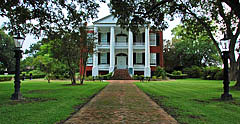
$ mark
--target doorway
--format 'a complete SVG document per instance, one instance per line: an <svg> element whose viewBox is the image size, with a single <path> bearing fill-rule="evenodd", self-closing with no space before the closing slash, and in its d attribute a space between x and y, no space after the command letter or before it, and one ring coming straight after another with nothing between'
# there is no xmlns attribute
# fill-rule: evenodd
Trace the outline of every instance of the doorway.
<svg viewBox="0 0 240 124"><path fill-rule="evenodd" d="M126 69L127 67L126 63L127 59L127 56L117 56L117 69Z"/></svg>

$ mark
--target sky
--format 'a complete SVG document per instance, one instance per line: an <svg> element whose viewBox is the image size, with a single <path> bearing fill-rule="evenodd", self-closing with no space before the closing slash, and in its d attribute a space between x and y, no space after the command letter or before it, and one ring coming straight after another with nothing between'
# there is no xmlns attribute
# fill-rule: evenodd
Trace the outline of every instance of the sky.
<svg viewBox="0 0 240 124"><path fill-rule="evenodd" d="M109 15L110 13L109 6L108 8L107 3L100 3L99 13L98 14L98 18L95 19L89 22L89 25L91 25L93 21L94 21ZM164 31L163 32L163 39L171 40L170 39L172 38L171 31L171 30L179 24L180 24L180 19L176 19L176 20L170 22L169 20L169 28ZM32 35L28 34L25 39L22 50L24 50L29 49L30 45L36 43L41 39L37 39ZM8 20L8 19L0 17L0 25L4 24L2 23L4 22Z"/></svg>

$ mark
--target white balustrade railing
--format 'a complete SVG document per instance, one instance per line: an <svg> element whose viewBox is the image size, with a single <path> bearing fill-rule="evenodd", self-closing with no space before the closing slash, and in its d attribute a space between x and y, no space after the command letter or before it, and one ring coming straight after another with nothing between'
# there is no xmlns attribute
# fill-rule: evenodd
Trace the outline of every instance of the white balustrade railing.
<svg viewBox="0 0 240 124"><path fill-rule="evenodd" d="M102 45L110 45L110 43L108 42L100 42L97 44Z"/></svg>
<svg viewBox="0 0 240 124"><path fill-rule="evenodd" d="M126 42L116 42L115 45L118 46L128 46L128 43Z"/></svg>
<svg viewBox="0 0 240 124"><path fill-rule="evenodd" d="M121 42L117 42L116 41L115 46L128 46L128 42L123 42L125 43ZM143 42L133 42L133 45L138 46L143 46L146 44ZM111 44L108 42L99 42L98 45L103 46L107 46Z"/></svg>
<svg viewBox="0 0 240 124"><path fill-rule="evenodd" d="M135 42L132 44L140 46L142 45L146 45L145 44L144 42Z"/></svg>

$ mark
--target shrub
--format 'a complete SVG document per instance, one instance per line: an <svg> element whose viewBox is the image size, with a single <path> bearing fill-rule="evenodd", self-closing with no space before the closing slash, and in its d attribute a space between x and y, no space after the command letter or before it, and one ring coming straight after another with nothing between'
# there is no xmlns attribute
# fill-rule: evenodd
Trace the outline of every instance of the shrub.
<svg viewBox="0 0 240 124"><path fill-rule="evenodd" d="M135 80L139 80L139 76L137 75L133 75L133 79Z"/></svg>
<svg viewBox="0 0 240 124"><path fill-rule="evenodd" d="M166 71L162 68L159 66L158 65L154 73L154 76L158 77L162 76L162 79L166 79Z"/></svg>
<svg viewBox="0 0 240 124"><path fill-rule="evenodd" d="M220 71L219 71L215 74L214 79L217 80L223 80L223 70L222 70Z"/></svg>
<svg viewBox="0 0 240 124"><path fill-rule="evenodd" d="M157 76L152 76L152 80L155 80L153 81L157 80Z"/></svg>
<svg viewBox="0 0 240 124"><path fill-rule="evenodd" d="M11 81L13 77L12 75L0 75L0 82L3 81Z"/></svg>
<svg viewBox="0 0 240 124"><path fill-rule="evenodd" d="M205 67L203 73L203 79L212 80L216 80L216 76L215 75L219 72L220 73L221 71L223 70L218 67L211 66L209 67ZM219 76L220 74L217 75Z"/></svg>
<svg viewBox="0 0 240 124"><path fill-rule="evenodd" d="M47 80L52 80L57 79L55 78L57 77L52 74L48 74L47 76L46 74L44 78ZM59 80L59 77L58 78Z"/></svg>
<svg viewBox="0 0 240 124"><path fill-rule="evenodd" d="M97 76L96 79L103 80L108 80L112 77L112 73L107 73L109 74L101 75Z"/></svg>
<svg viewBox="0 0 240 124"><path fill-rule="evenodd" d="M144 75L140 75L139 77L140 79L144 79Z"/></svg>
<svg viewBox="0 0 240 124"><path fill-rule="evenodd" d="M161 75L160 77L157 77L157 79L162 80L163 79Z"/></svg>
<svg viewBox="0 0 240 124"><path fill-rule="evenodd" d="M95 78L98 80L103 80L103 76L101 75L100 75Z"/></svg>
<svg viewBox="0 0 240 124"><path fill-rule="evenodd" d="M28 73L28 74L32 73L32 75L45 75L47 74L39 70L33 70L29 72Z"/></svg>
<svg viewBox="0 0 240 124"><path fill-rule="evenodd" d="M183 79L188 78L188 75L186 74L177 75L169 74L168 76L172 79Z"/></svg>
<svg viewBox="0 0 240 124"><path fill-rule="evenodd" d="M85 78L85 80L92 81L93 79L93 77L91 76L89 76Z"/></svg>
<svg viewBox="0 0 240 124"><path fill-rule="evenodd" d="M201 68L197 66L191 66L193 67L188 67L183 69L183 73L188 75L188 77L193 78L201 78L203 76L203 72L202 68Z"/></svg>
<svg viewBox="0 0 240 124"><path fill-rule="evenodd" d="M180 71L176 71L176 70L172 72L172 75L182 75L182 72Z"/></svg>

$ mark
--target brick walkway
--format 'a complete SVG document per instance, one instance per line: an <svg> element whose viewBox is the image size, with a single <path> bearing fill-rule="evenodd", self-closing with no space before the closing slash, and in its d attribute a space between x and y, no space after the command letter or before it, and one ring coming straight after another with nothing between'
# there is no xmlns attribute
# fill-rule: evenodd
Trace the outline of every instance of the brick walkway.
<svg viewBox="0 0 240 124"><path fill-rule="evenodd" d="M177 121L169 115L161 108L146 95L141 91L132 83L134 81L120 80L108 81L112 82L87 104L78 112L65 122L65 124L107 124L115 123L118 124L131 124L133 123L138 124L142 123L153 124L177 124Z"/></svg>

